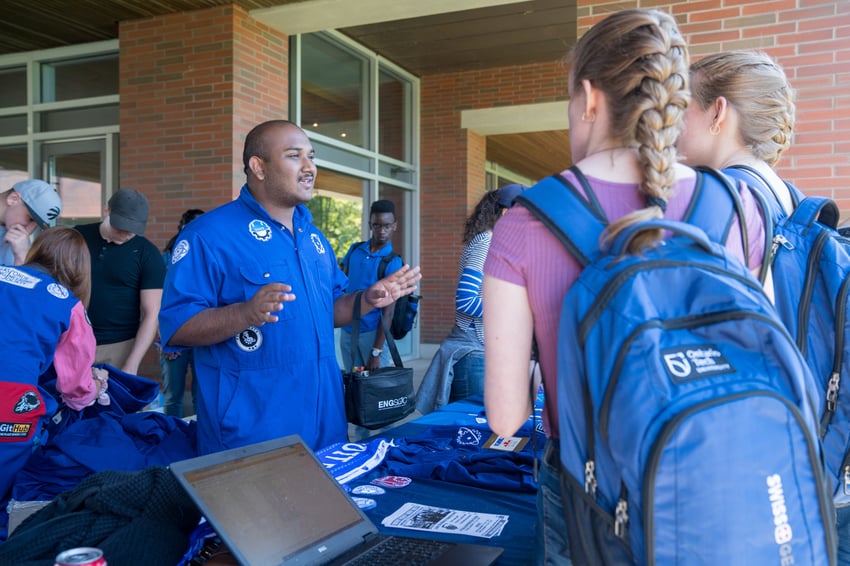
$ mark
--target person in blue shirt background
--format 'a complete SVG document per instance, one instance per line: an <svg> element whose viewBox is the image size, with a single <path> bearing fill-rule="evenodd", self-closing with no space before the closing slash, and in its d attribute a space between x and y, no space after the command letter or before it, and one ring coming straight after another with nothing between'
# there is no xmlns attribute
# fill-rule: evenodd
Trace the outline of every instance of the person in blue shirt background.
<svg viewBox="0 0 850 566"><path fill-rule="evenodd" d="M296 433L313 449L348 439L341 374L336 360L333 329L351 322L355 295L344 293L349 280L339 267L329 242L312 221L312 216L304 204L312 198L317 169L314 160L314 150L305 132L291 121L275 120L258 124L246 136L242 159L247 180L237 199L205 213L185 227L173 249L159 321L164 351L193 346L199 395L195 401L199 454L206 454ZM421 277L419 268L406 266L369 287L360 297L363 313L390 305L400 297L414 292Z"/></svg>
<svg viewBox="0 0 850 566"><path fill-rule="evenodd" d="M160 364L162 375L163 412L168 415L175 416L180 418L184 417L184 400L187 372L191 366L193 377L192 386L193 399L197 395L196 388L196 383L192 348L183 350L171 352L160 352ZM199 209L189 209L182 214L178 225L178 230L169 240L163 250L162 255L166 268L170 265L174 247L181 232L188 223L205 212ZM161 343L157 339L157 347L161 348Z"/></svg>
<svg viewBox="0 0 850 566"><path fill-rule="evenodd" d="M397 221L394 202L387 200L378 200L372 203L370 210L370 227L372 235L370 240L352 244L341 262L342 269L349 277L348 292L366 289L379 279L380 265L384 259L390 257L383 274L392 274L403 266L402 258L393 252L392 237L397 227ZM393 364L389 351L384 349L385 337L381 322L382 316L388 328L392 320L394 304L380 310L376 309L361 317L358 350L355 354L354 366L364 366L370 371ZM340 332L340 349L343 371L351 371L351 367L346 367L351 361L351 325L346 325ZM363 356L368 357L364 362Z"/></svg>

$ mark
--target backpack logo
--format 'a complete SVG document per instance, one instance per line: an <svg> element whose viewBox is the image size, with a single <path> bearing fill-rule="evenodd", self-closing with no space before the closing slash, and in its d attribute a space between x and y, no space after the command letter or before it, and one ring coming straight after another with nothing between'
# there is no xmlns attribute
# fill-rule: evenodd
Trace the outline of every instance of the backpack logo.
<svg viewBox="0 0 850 566"><path fill-rule="evenodd" d="M17 402L14 408L14 414L22 414L30 412L38 408L41 404L39 397L34 392L30 391L23 394Z"/></svg>
<svg viewBox="0 0 850 566"><path fill-rule="evenodd" d="M708 376L735 372L736 370L716 347L713 343L693 346L683 346L664 350L661 352L663 364L670 378L674 381L684 381L701 378Z"/></svg>

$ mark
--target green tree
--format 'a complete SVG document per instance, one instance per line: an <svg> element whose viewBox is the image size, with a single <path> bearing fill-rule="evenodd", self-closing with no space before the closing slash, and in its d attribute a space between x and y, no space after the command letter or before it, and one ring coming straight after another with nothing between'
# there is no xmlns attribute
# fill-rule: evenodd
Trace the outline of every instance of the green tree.
<svg viewBox="0 0 850 566"><path fill-rule="evenodd" d="M333 247L338 263L347 251L351 244L361 240L361 216L362 202L339 199L323 196L315 196L306 204L314 218L314 224L321 229Z"/></svg>

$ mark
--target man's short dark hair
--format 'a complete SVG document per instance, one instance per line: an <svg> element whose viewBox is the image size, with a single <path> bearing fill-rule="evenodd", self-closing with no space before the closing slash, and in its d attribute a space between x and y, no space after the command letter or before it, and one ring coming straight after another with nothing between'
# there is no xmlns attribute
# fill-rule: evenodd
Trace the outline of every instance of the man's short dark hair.
<svg viewBox="0 0 850 566"><path fill-rule="evenodd" d="M377 200L372 203L370 210L370 214L383 213L392 213L394 218L396 215L395 206L393 202L389 200Z"/></svg>
<svg viewBox="0 0 850 566"><path fill-rule="evenodd" d="M266 138L265 134L268 129L285 125L292 125L298 127L295 123L288 120L273 120L264 122L254 127L247 135L244 143L243 154L243 169L246 175L250 177L249 161L252 156L257 156L263 159L267 159Z"/></svg>

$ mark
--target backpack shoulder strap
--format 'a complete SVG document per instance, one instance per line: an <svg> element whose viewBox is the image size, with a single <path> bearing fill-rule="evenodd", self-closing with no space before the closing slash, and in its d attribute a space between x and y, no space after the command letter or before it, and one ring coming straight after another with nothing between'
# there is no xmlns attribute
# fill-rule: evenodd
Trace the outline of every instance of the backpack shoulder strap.
<svg viewBox="0 0 850 566"><path fill-rule="evenodd" d="M726 174L739 179L748 184L754 191L758 191L770 205L769 209L774 217L774 222L786 216L786 215L780 199L773 187L763 174L751 166L740 164L724 169ZM805 197L805 196L797 187L783 179L783 181L789 192L793 208L796 208Z"/></svg>
<svg viewBox="0 0 850 566"><path fill-rule="evenodd" d="M592 258L598 254L599 239L607 224L593 205L580 194L575 186L561 175L553 175L542 180L516 197L516 202L525 207L555 235L583 267L589 264Z"/></svg>
<svg viewBox="0 0 850 566"><path fill-rule="evenodd" d="M379 264L377 272L377 276L378 280L382 279L385 277L388 264L395 258L398 257L400 258L400 255L394 252L392 252L382 258Z"/></svg>
<svg viewBox="0 0 850 566"><path fill-rule="evenodd" d="M704 231L712 241L726 245L735 216L739 221L744 257L749 257L749 241L746 229L747 223L742 200L734 183L725 175L721 172L709 167L700 166L695 168L697 175L697 180L694 191L694 195L684 216L683 221L696 225ZM719 186L722 190L716 190L715 186Z"/></svg>
<svg viewBox="0 0 850 566"><path fill-rule="evenodd" d="M837 226L840 214L837 204L831 198L816 196L811 196L803 199L789 218L789 220L808 228L817 222L831 229L835 230Z"/></svg>
<svg viewBox="0 0 850 566"><path fill-rule="evenodd" d="M607 218L589 182L583 172L577 167L577 166L573 165L568 169L577 179L585 194L589 209L607 225L608 223Z"/></svg>
<svg viewBox="0 0 850 566"><path fill-rule="evenodd" d="M368 241L359 241L351 244L347 252L343 258L341 262L341 266L346 274L347 276L350 268L350 263L351 255L355 249L362 247L364 244L368 244Z"/></svg>

